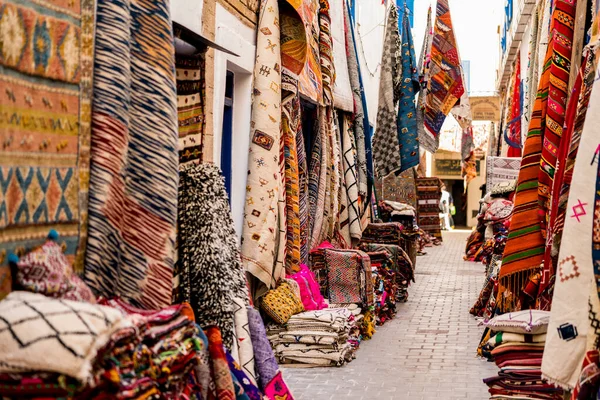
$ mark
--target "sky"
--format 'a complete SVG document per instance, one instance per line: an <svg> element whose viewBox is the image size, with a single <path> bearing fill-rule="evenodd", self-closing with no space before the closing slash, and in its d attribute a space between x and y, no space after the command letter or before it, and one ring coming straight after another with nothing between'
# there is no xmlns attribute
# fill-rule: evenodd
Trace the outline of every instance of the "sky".
<svg viewBox="0 0 600 400"><path fill-rule="evenodd" d="M457 40L461 58L471 62L470 68L471 72L470 83L471 95L484 94L495 91L496 74L499 64L499 42L498 25L503 24L504 12L504 0L449 0L450 10L454 29ZM426 26L427 9L431 4L433 17L435 18L435 0L415 0L414 21L413 31L416 57L419 57Z"/></svg>

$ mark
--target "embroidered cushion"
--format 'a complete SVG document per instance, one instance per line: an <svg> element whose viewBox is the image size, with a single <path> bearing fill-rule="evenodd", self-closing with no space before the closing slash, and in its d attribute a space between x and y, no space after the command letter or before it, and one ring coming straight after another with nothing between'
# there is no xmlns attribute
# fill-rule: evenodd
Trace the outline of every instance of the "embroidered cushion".
<svg viewBox="0 0 600 400"><path fill-rule="evenodd" d="M97 302L95 297L87 285L73 271L72 267L63 253L60 245L49 239L45 244L22 257L16 264L17 265L16 282L25 290L51 297L77 301L83 301L93 303Z"/></svg>
<svg viewBox="0 0 600 400"><path fill-rule="evenodd" d="M486 210L484 216L484 221L498 221L503 220L510 217L512 214L514 206L512 201L503 199L496 199L498 200L493 200L489 206Z"/></svg>
<svg viewBox="0 0 600 400"><path fill-rule="evenodd" d="M293 292L289 284L282 282L277 288L269 291L262 297L261 307L271 318L279 324L285 324L290 319L292 315L305 311L301 301Z"/></svg>
<svg viewBox="0 0 600 400"><path fill-rule="evenodd" d="M321 295L319 286L316 281L314 274L310 271L306 265L300 265L300 271L290 277L293 280L298 284L300 292L300 297L305 310L310 311L319 310L326 307L325 301L322 295Z"/></svg>
<svg viewBox="0 0 600 400"><path fill-rule="evenodd" d="M550 317L550 312L538 310L523 310L504 314L497 316L483 324L488 327L493 331L497 331L536 335L546 333Z"/></svg>

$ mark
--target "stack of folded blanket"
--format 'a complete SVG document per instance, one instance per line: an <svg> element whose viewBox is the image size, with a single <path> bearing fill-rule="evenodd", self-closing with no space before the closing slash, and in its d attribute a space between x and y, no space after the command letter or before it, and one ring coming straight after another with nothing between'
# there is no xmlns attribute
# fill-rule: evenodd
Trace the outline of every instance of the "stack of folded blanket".
<svg viewBox="0 0 600 400"><path fill-rule="evenodd" d="M291 364L299 366L341 366L353 359L359 340L356 334L356 325L358 320L352 311L347 308L327 308L322 310L304 312L292 316L284 327L269 326L267 334L275 351L276 356L281 364ZM361 309L355 309L358 314Z"/></svg>
<svg viewBox="0 0 600 400"><path fill-rule="evenodd" d="M484 384L488 385L491 399L505 399L509 398L530 399L542 399L559 400L563 398L563 390L542 379L541 366L550 312L535 310L525 310L497 316L484 323L494 334L483 347L483 354L494 361L500 369L498 375L484 380Z"/></svg>

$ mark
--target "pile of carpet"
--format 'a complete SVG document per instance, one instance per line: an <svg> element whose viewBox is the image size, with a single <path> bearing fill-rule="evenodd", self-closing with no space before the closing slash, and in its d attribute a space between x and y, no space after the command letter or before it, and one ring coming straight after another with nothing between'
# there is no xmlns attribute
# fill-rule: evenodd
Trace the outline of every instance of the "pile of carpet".
<svg viewBox="0 0 600 400"><path fill-rule="evenodd" d="M246 373L224 346L219 328L211 326L203 330L195 323L193 312L188 304L175 305L158 311L150 311L137 309L119 300L102 300L97 304L49 298L37 293L15 291L0 303L0 315L3 327L0 348L0 391L4 399L51 398L76 399L210 399L231 398L257 400L266 395L290 395L276 367L264 367L264 361L258 365L259 379Z"/></svg>
<svg viewBox="0 0 600 400"><path fill-rule="evenodd" d="M497 376L484 379L484 383L488 386L491 399L504 399L508 398L562 400L564 394L562 389L555 386L542 379L541 366L550 314L549 312L537 310L525 310L497 316L483 324L491 331L490 337L484 345L482 354L489 359L494 361L500 370Z"/></svg>
<svg viewBox="0 0 600 400"><path fill-rule="evenodd" d="M389 320L393 319L396 314L396 300L399 287L397 280L397 273L394 266L395 263L393 257L389 252L384 250L384 251L367 252L371 260L373 285L375 292L375 309L374 309L376 325L382 325Z"/></svg>
<svg viewBox="0 0 600 400"><path fill-rule="evenodd" d="M290 364L298 366L316 367L341 366L353 360L360 340L357 331L361 319L360 308L356 307L352 310L344 307L336 308L331 307L321 310L304 312L295 315L290 318L286 325L268 325L267 335L275 352L276 357L280 364Z"/></svg>

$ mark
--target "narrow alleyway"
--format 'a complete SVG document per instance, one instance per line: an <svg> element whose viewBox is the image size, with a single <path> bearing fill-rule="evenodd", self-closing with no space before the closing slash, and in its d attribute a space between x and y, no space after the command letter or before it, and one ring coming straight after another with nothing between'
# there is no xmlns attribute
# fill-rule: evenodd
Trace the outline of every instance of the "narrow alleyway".
<svg viewBox="0 0 600 400"><path fill-rule="evenodd" d="M312 369L288 368L284 370L285 377L297 400L345 399L402 399L421 400L456 399L483 399L488 397L487 388L480 379L497 374L496 366L476 357L475 351L482 329L468 312L479 293L484 279L482 264L462 261L468 231L444 232L444 242L442 246L428 249L428 255L417 258L416 283L411 287L409 301L398 306L398 314L394 320L379 328L373 339L362 343L356 360L342 368Z"/></svg>

